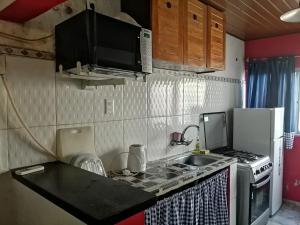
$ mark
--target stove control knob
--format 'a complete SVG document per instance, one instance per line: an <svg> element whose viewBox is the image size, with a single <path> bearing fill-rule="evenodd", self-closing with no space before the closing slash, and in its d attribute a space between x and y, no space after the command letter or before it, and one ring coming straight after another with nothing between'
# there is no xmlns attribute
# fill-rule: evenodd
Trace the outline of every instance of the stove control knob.
<svg viewBox="0 0 300 225"><path fill-rule="evenodd" d="M267 164L270 166L268 167L272 167L272 163Z"/></svg>
<svg viewBox="0 0 300 225"><path fill-rule="evenodd" d="M257 175L260 174L260 171L258 170L257 169L255 174Z"/></svg>
<svg viewBox="0 0 300 225"><path fill-rule="evenodd" d="M262 172L265 170L263 166L260 170Z"/></svg>

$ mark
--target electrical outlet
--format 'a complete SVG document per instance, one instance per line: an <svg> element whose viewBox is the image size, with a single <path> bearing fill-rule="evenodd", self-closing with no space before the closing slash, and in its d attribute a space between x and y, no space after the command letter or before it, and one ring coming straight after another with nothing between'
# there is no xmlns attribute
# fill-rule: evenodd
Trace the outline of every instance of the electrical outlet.
<svg viewBox="0 0 300 225"><path fill-rule="evenodd" d="M107 115L113 115L114 113L114 100L112 99L106 99L104 100L105 108L104 106L105 112L103 112Z"/></svg>
<svg viewBox="0 0 300 225"><path fill-rule="evenodd" d="M87 9L91 10L95 10L96 5L96 1L94 0L86 0L86 3Z"/></svg>

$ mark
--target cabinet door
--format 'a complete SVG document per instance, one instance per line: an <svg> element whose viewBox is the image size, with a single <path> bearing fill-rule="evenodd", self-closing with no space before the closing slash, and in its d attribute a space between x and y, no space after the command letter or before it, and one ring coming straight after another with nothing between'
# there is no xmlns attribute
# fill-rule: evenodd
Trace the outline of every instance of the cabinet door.
<svg viewBox="0 0 300 225"><path fill-rule="evenodd" d="M184 64L187 64L197 66L206 67L206 51L207 47L206 43L207 33L207 6L198 0L185 0L184 15Z"/></svg>
<svg viewBox="0 0 300 225"><path fill-rule="evenodd" d="M225 14L209 6L208 7L208 56L207 67L210 68L220 70L224 70L225 68Z"/></svg>
<svg viewBox="0 0 300 225"><path fill-rule="evenodd" d="M152 0L152 21L153 43L153 58L178 63L183 63L183 24L182 20L183 8L183 0Z"/></svg>

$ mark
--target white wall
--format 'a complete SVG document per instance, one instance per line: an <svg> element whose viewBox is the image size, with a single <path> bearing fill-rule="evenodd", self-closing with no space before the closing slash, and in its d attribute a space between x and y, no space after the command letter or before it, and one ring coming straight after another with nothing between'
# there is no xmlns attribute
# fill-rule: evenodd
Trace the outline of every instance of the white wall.
<svg viewBox="0 0 300 225"><path fill-rule="evenodd" d="M56 129L68 127L93 126L95 133L95 144L97 153L104 161L106 168L116 153L126 151L129 145L136 143L147 145L148 160L154 160L174 154L180 153L188 149L182 146L173 148L168 146L170 133L176 131L182 131L186 125L199 122L199 115L204 112L227 111L240 104L240 84L231 82L211 79L215 74L195 77L193 74L155 69L153 74L149 77L147 83L128 80L128 85L118 87L108 86L99 87L94 91L81 90L79 81L65 79L55 75L54 62L20 57L8 56L6 64L6 74L9 86L16 104L28 125L36 135L40 141L55 153L56 149ZM1 161L0 168L4 169L20 167L52 160L36 151L35 146L21 127L2 87L1 92L0 131ZM233 63L227 65L226 70L232 73L217 73L225 77L240 78L242 71L238 65ZM104 115L104 102L106 98L114 101L115 109L114 115ZM229 44L227 49L230 50L232 38L228 36L227 40ZM194 135L190 138L195 138L195 131L191 130ZM242 49L237 53L242 54ZM238 44L241 41L235 39Z"/></svg>
<svg viewBox="0 0 300 225"><path fill-rule="evenodd" d="M147 84L143 83L131 82L125 87L100 87L95 91L80 91L80 82L65 80L55 77L54 62L14 57L7 57L7 77L15 100L19 109L24 116L25 120L32 130L44 144L54 152L56 151L56 130L64 127L89 125L94 127L95 133L95 143L97 152L105 161L106 167L114 152L125 151L131 143L140 143L148 145L148 156L151 161L169 155L184 151L182 147L172 149L168 147L170 133L174 131L181 131L185 125L198 122L199 114L205 112L228 110L235 106L240 105L240 85L236 83L220 81L209 78L213 76L241 79L243 75L244 42L226 34L226 70L202 77L195 77L190 74L157 70L151 75ZM47 161L51 159L35 152L31 142L20 127L0 81L0 142L1 170ZM22 25L0 22L0 30L6 32L29 38L33 36L52 33L55 25L71 16L64 13L65 6L71 6L74 15L85 8L85 0L76 1L70 0ZM96 5L97 11L112 16L117 15L120 10L120 0L97 0ZM33 43L30 47L54 52L52 38L43 42ZM111 116L104 115L104 102L106 98L115 100L115 114ZM1 43L22 46L22 43L0 39Z"/></svg>
<svg viewBox="0 0 300 225"><path fill-rule="evenodd" d="M97 153L103 159L106 169L111 164L111 160L116 153L126 151L130 144L138 143L147 145L147 152L149 160L154 160L194 148L194 143L189 147L169 147L170 133L176 131L182 131L186 125L198 123L200 114L204 112L225 111L230 112L232 108L240 105L240 93L241 85L233 80L223 80L223 78L240 78L243 73L243 42L237 39L227 35L227 50L226 71L196 77L188 73L157 70L151 75L146 83L138 82L129 80L127 85L114 88L109 86L101 87L94 91L81 90L79 81L63 79L55 75L54 62L20 57L7 56L7 80L16 104L28 125L44 145L56 152L56 131L61 128L68 127L93 126L95 133L95 144ZM54 160L35 151L36 147L20 126L15 116L1 82L0 84L0 171L6 171L10 168L14 168ZM20 184L16 185L16 181L12 181L8 174L0 175L0 224L27 225L23 218L30 220L33 211L27 211L26 205L38 197L21 190ZM113 99L115 103L115 112L113 116L104 115L104 99ZM197 130L191 130L187 133L191 138L195 138ZM115 168L120 167L119 159L111 165ZM61 214L60 209L55 209L51 214L56 215ZM75 220L68 215L61 221ZM239 63L233 63L236 57ZM204 144L202 131L202 144ZM50 207L46 203L45 208ZM56 224L62 224L58 220Z"/></svg>
<svg viewBox="0 0 300 225"><path fill-rule="evenodd" d="M66 80L55 76L54 62L9 56L7 60L6 75L16 104L28 125L44 145L56 153L56 130L64 127L85 126L94 126L96 151L103 158L106 168L114 153L126 151L131 143L140 143L148 146L148 157L150 161L186 150L182 147L171 148L168 146L170 133L174 131L181 131L187 124L198 123L200 113L216 111L227 111L233 107L240 105L240 93L241 85L231 80L223 80L222 78L242 79L244 71L244 42L226 34L226 70L198 77L188 73L157 70L149 78L147 84L129 81L125 87L100 87L95 91L88 91L80 90L80 81ZM47 161L51 159L34 151L36 147L24 132L16 118L0 81L0 171L18 167ZM17 24L7 24L0 20L0 31L30 38L38 32L52 33L55 25L71 16L64 11L66 6L70 6L73 10L73 15L85 8L85 0L76 1L69 0L21 26ZM116 16L120 10L120 0L97 0L96 5L97 11L112 16ZM113 99L115 104L115 115L109 116L104 114L104 99ZM32 48L54 51L53 46L53 38L45 41L32 44ZM20 43L10 42L2 42L5 44L20 45ZM191 130L194 137L196 132ZM220 78L216 81L215 76Z"/></svg>
<svg viewBox="0 0 300 225"><path fill-rule="evenodd" d="M226 35L226 54L225 52L226 60L226 66L225 71L218 72L214 73L215 76L219 76L224 77L224 75L227 77L238 79L244 79L244 68L245 70L244 63L244 51L245 45L244 41L241 40L234 37L230 35Z"/></svg>

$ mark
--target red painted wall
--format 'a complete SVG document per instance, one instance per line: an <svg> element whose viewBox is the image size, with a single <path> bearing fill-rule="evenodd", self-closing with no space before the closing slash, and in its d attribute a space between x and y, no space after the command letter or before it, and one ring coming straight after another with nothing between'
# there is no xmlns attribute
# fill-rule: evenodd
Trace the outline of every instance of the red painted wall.
<svg viewBox="0 0 300 225"><path fill-rule="evenodd" d="M296 34L282 36L264 39L249 41L245 42L245 57L257 57L259 58L264 57L268 57L290 55L296 55L300 56L300 33ZM289 200L296 201L300 202L300 136L295 138L295 142L294 149L285 151L284 168L284 198ZM296 67L300 68L300 58L297 58L297 62Z"/></svg>
<svg viewBox="0 0 300 225"><path fill-rule="evenodd" d="M14 2L6 8L0 12L0 19L15 22L24 22L29 20L47 11L53 7L67 0L15 0L15 2Z"/></svg>
<svg viewBox="0 0 300 225"><path fill-rule="evenodd" d="M251 41L247 41L245 45L245 53L246 57L268 57L279 56L292 55L296 55L300 56L300 33L296 34L281 36L270 38L255 40ZM297 58L297 67L300 67L300 58Z"/></svg>
<svg viewBox="0 0 300 225"><path fill-rule="evenodd" d="M296 137L293 150L285 151L284 168L284 198L294 201L296 201L300 202L300 136Z"/></svg>

